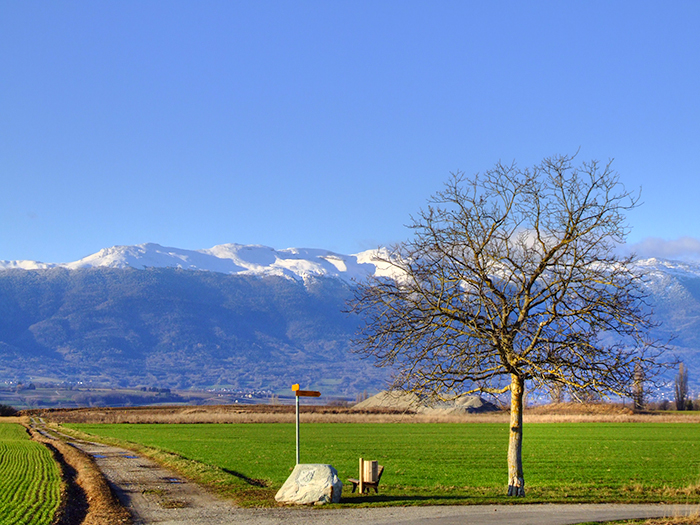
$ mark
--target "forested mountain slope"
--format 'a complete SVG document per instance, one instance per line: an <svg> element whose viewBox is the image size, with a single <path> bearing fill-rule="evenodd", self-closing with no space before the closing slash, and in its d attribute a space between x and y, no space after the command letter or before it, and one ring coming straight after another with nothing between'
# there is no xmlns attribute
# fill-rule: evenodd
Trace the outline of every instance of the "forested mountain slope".
<svg viewBox="0 0 700 525"><path fill-rule="evenodd" d="M155 385L178 388L220 386L244 389L288 390L292 382L315 386L336 394L353 393L380 384L383 373L347 351L358 320L343 312L350 291L348 283L332 278L314 278L301 282L282 277L233 275L167 268L133 269L96 268L75 270L56 268L44 270L8 270L0 273L0 379L24 378L92 381L121 386Z"/></svg>

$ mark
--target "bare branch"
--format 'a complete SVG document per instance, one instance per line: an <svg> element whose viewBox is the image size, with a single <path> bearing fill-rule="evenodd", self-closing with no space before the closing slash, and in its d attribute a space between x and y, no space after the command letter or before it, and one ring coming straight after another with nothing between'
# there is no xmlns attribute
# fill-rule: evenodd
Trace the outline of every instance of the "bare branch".
<svg viewBox="0 0 700 525"><path fill-rule="evenodd" d="M543 386L554 383L589 392L631 394L637 367L650 379L664 346L646 335L654 324L640 277L631 268L632 259L614 256L613 247L627 236L624 212L637 207L640 197L624 189L610 163L603 165L595 161L573 166L573 157L561 156L546 159L529 170L498 163L492 170L469 177L456 172L412 221L413 239L394 247L383 259L401 275L399 279L374 278L359 286L351 309L362 314L366 322L356 341L359 353L377 358L377 364L397 369L394 386L432 395L457 386L484 391L503 389L513 375Z"/></svg>

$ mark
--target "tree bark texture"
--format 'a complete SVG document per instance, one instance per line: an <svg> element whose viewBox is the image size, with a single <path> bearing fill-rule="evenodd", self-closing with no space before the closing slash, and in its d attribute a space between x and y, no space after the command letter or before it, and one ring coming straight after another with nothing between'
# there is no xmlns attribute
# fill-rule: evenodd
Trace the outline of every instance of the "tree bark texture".
<svg viewBox="0 0 700 525"><path fill-rule="evenodd" d="M522 435L523 410L524 380L515 374L511 374L511 410L509 439L508 460L508 496L517 496L521 497L525 496L524 485L524 478L522 460Z"/></svg>

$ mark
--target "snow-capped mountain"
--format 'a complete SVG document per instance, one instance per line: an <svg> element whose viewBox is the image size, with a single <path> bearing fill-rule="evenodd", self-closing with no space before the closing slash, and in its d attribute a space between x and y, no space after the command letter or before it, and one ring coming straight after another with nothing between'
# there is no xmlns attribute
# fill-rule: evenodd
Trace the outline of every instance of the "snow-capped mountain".
<svg viewBox="0 0 700 525"><path fill-rule="evenodd" d="M368 275L392 275L390 269L375 260L376 249L348 256L321 249L276 249L257 245L226 244L198 251L144 244L107 248L73 263L45 263L30 261L0 261L0 381L42 376L62 381L94 380L106 384L180 386L228 385L237 388L288 388L289 383L303 380L308 385L331 380L322 389L344 395L381 386L383 372L348 352L360 319L344 314L355 280L361 281ZM659 326L652 336L671 342L673 353L687 365L693 396L697 396L700 374L700 264L647 258L638 262ZM192 271L170 271L173 267ZM672 383L674 371L666 378Z"/></svg>
<svg viewBox="0 0 700 525"><path fill-rule="evenodd" d="M378 260L377 255L386 256L386 249L369 250L350 255L345 255L322 249L290 248L279 250L261 245L221 244L208 249L192 250L162 246L153 242L130 246L113 246L73 262L59 263L47 263L27 260L11 261L0 261L0 271L13 269L32 270L59 268L74 270L93 268L134 269L157 268L176 268L195 271L206 271L232 275L277 276L303 281L310 277L335 277L347 282L360 281L369 275L384 276L396 275L397 270ZM686 262L650 258L638 260L635 265L644 276L647 287L657 302L697 301L700 306L700 263Z"/></svg>
<svg viewBox="0 0 700 525"><path fill-rule="evenodd" d="M696 262L687 262L670 260L655 258L639 259L635 264L646 275L657 278L665 275L675 277L700 277L700 263Z"/></svg>
<svg viewBox="0 0 700 525"><path fill-rule="evenodd" d="M347 281L360 280L371 274L384 275L388 273L387 267L374 260L377 250L370 250L352 255L343 255L320 249L291 248L280 250L258 245L222 244L209 249L191 250L163 246L153 243L130 246L116 246L105 249L74 262L62 263L46 263L34 261L0 261L0 270L13 269L31 270L56 268L79 269L99 267L144 269L148 267L157 268L168 267L230 274L253 275L271 275L303 280L309 277L335 277Z"/></svg>

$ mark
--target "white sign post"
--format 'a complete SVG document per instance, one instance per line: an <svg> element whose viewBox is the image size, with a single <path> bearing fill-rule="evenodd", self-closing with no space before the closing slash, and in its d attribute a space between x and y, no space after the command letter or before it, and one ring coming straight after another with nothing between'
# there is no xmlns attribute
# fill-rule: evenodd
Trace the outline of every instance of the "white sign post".
<svg viewBox="0 0 700 525"><path fill-rule="evenodd" d="M298 465L300 462L300 435L299 431L300 421L299 411L300 407L299 398L302 397L320 397L321 393L317 391L307 391L299 389L299 384L292 385L292 389L295 393L296 407L296 464Z"/></svg>

